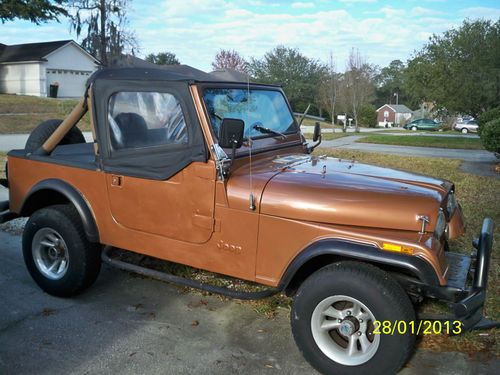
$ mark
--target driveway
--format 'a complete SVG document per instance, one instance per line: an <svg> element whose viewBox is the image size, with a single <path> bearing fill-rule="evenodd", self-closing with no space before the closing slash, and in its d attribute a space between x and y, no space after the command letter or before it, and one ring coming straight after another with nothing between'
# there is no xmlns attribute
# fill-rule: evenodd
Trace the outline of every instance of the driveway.
<svg viewBox="0 0 500 375"><path fill-rule="evenodd" d="M366 152L388 154L410 157L431 157L455 159L464 161L460 167L462 171L473 174L491 177L500 178L500 174L493 172L491 169L492 164L499 161L493 153L483 150L449 149L443 148L421 147L361 143L356 142L363 137L363 135L355 135L322 142L319 148L328 148L354 150Z"/></svg>
<svg viewBox="0 0 500 375"><path fill-rule="evenodd" d="M268 319L254 310L251 304L212 296L205 296L198 292L188 292L169 284L136 276L105 266L94 286L85 293L74 299L61 299L44 294L33 282L24 267L20 246L20 237L0 231L0 342L0 374L94 374L98 373L143 374L225 374L229 373L252 374L274 373L289 374L312 374L316 373L303 359L296 347L290 332L288 310L280 309L276 318ZM462 353L436 353L420 349L401 374L405 375L422 374L494 374L500 361L492 360L483 362L472 360Z"/></svg>
<svg viewBox="0 0 500 375"><path fill-rule="evenodd" d="M0 152L7 152L13 149L20 149L24 148L26 141L30 134L4 134L0 136ZM87 142L93 142L92 136L92 132L83 132L84 135Z"/></svg>

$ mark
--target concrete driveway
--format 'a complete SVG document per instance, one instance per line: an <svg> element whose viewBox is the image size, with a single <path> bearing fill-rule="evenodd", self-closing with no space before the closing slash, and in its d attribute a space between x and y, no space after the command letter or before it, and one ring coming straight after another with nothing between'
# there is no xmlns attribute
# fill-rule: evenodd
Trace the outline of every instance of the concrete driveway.
<svg viewBox="0 0 500 375"><path fill-rule="evenodd" d="M94 286L81 296L71 299L56 298L43 293L34 283L26 271L21 254L20 237L0 231L0 374L95 374L99 373L142 374L257 374L270 373L293 374L312 374L316 373L303 359L296 347L290 332L288 310L279 310L276 318L270 320L254 311L252 305L234 300L223 300L216 296L205 296L197 292L187 292L172 285L136 276L104 266ZM471 360L463 353L436 353L420 349L400 374L494 374L500 363L497 359L483 362Z"/></svg>
<svg viewBox="0 0 500 375"><path fill-rule="evenodd" d="M13 149L20 149L24 148L26 141L30 134L2 134L0 137L0 152L7 152ZM87 142L91 142L93 141L91 132L84 132L83 134Z"/></svg>

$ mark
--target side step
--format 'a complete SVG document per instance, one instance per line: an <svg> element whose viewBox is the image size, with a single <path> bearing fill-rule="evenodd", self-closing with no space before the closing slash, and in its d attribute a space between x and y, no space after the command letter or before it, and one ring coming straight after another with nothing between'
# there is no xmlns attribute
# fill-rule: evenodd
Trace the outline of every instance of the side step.
<svg viewBox="0 0 500 375"><path fill-rule="evenodd" d="M470 266L471 264L471 257L469 256L451 252L445 252L446 259L449 265L448 286L450 286L459 289L465 289Z"/></svg>
<svg viewBox="0 0 500 375"><path fill-rule="evenodd" d="M156 279L192 288L206 291L211 293L220 294L229 297L242 300L256 300L266 298L281 292L281 290L276 288L271 288L256 292L244 292L202 283L194 280L185 278L171 274L154 270L119 260L110 258L109 253L114 249L107 245L103 250L101 256L103 262L114 267L146 276Z"/></svg>

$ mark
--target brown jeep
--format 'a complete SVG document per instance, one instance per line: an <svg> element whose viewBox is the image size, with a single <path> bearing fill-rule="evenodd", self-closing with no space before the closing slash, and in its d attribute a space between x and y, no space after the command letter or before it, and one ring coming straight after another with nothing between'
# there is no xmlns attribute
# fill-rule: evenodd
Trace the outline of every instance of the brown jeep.
<svg viewBox="0 0 500 375"><path fill-rule="evenodd" d="M90 78L83 98L66 119L43 122L31 134L24 149L9 151L7 184L10 189L10 202L2 202L0 223L18 217L29 217L23 236L24 259L31 276L45 292L58 296L73 296L91 285L98 276L101 260L132 271L242 299L263 298L282 291L293 298L291 325L296 343L310 364L323 373L351 373L388 374L398 371L411 354L419 324L413 304L428 298L449 302L451 314L441 318L443 323L454 323L452 334L475 327L482 319L492 241L493 222L486 218L472 256L468 257L448 251L447 240L464 234L464 220L451 182L350 161L311 155L314 146L307 145L281 87L229 80L184 66L161 69L120 68L99 70ZM252 293L225 289L166 274L110 257L114 247L262 284L267 288ZM76 125L88 111L94 140L87 143ZM313 141L322 142L318 124Z"/></svg>

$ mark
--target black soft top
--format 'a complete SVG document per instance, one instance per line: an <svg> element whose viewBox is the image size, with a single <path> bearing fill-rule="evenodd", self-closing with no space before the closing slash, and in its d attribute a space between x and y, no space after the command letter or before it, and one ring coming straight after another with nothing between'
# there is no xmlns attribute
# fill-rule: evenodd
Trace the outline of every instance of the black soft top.
<svg viewBox="0 0 500 375"><path fill-rule="evenodd" d="M209 73L200 70L187 65L169 65L167 66L158 66L158 68L132 67L110 68L106 68L98 70L89 78L87 84L89 85L98 80L116 80L147 81L167 81L188 82L211 83L234 83L247 84L249 79L246 74L229 69L216 71ZM254 82L249 82L253 85L257 84ZM276 86L267 84L264 86Z"/></svg>

